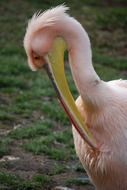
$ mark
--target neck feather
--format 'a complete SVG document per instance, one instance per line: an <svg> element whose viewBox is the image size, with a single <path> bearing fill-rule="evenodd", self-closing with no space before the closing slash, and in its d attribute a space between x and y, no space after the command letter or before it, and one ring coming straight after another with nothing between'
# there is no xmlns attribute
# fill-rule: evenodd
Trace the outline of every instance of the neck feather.
<svg viewBox="0 0 127 190"><path fill-rule="evenodd" d="M81 25L81 24L74 19L70 17L66 19L66 24L65 26L63 22L61 28L61 34L66 41L67 43L69 54L69 61L73 77L77 88L80 94L84 101L89 97L90 89L98 83L100 79L99 78L94 69L92 63L92 57L90 41L88 36L86 32Z"/></svg>

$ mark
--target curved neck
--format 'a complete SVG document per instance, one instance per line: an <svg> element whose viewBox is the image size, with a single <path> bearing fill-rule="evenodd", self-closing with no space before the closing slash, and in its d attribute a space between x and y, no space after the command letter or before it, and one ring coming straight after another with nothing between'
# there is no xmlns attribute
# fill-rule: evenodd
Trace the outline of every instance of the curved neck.
<svg viewBox="0 0 127 190"><path fill-rule="evenodd" d="M99 78L94 69L92 63L92 58L91 47L90 43L89 38L86 32L81 25L81 24L74 19L70 17L71 18L67 18L66 23L66 28L63 22L62 31L62 35L66 41L68 46L69 56L69 61L73 77L77 88L80 94L84 100L85 102L85 100L88 96L87 97L90 87L91 87L99 81Z"/></svg>

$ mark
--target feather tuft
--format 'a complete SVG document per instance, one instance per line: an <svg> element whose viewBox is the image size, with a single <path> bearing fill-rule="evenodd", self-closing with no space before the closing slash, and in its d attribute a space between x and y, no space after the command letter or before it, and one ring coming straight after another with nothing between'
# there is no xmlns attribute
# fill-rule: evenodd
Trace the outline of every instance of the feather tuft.
<svg viewBox="0 0 127 190"><path fill-rule="evenodd" d="M68 7L63 4L61 5L60 5L54 8L49 9L43 12L39 11L33 15L33 16L28 22L28 26L26 30L26 34L24 40L24 45L25 49L29 50L29 43L31 40L31 36L38 31L46 27L49 27L53 25L58 21L60 21L60 20L65 18L68 14L65 12L70 9L68 8L70 7Z"/></svg>
<svg viewBox="0 0 127 190"><path fill-rule="evenodd" d="M30 30L34 32L40 29L44 28L48 26L53 26L51 25L55 24L55 22L61 19L61 17L65 16L67 15L66 11L70 9L64 5L60 5L54 8L52 8L43 12L39 11L33 15L32 19L29 21L27 31Z"/></svg>

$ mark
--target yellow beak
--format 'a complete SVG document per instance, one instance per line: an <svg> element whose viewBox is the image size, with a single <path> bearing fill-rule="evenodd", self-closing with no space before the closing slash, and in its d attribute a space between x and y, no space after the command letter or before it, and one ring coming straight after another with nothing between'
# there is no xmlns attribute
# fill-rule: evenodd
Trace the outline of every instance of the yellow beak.
<svg viewBox="0 0 127 190"><path fill-rule="evenodd" d="M88 128L84 122L75 104L75 102L70 92L65 75L64 66L64 53L67 48L65 41L61 38L56 38L56 40L54 42L52 50L50 52L46 58L47 63L48 63L45 67L55 89L57 93L59 99L66 112L70 119L72 123L77 130L81 136L91 147L95 149L97 146L96 147L96 142Z"/></svg>

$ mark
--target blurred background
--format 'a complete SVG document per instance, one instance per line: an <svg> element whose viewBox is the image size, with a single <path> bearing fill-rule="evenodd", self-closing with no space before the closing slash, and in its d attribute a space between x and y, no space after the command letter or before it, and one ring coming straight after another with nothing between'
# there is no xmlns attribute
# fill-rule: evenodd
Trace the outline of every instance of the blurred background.
<svg viewBox="0 0 127 190"><path fill-rule="evenodd" d="M106 81L120 78L127 79L127 73L127 0L70 0L66 1L60 0L0 0L0 190L55 190L55 186L68 187L77 190L90 190L94 189L90 183L85 172L76 156L74 148L70 122L63 111L58 102L56 96L45 72L33 72L28 68L27 61L23 46L23 39L28 21L35 12L39 10L44 10L63 3L70 7L69 13L77 19L84 27L88 33L91 41L93 54L93 63L96 71L102 79ZM75 98L78 96L71 75L68 64L66 64L66 73L70 86L72 92Z"/></svg>

